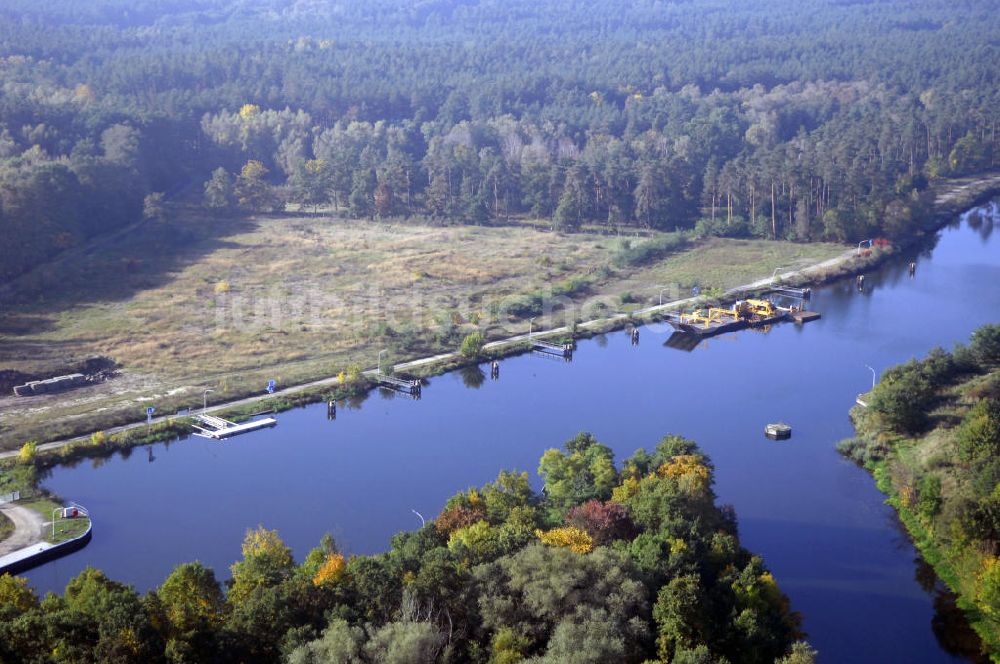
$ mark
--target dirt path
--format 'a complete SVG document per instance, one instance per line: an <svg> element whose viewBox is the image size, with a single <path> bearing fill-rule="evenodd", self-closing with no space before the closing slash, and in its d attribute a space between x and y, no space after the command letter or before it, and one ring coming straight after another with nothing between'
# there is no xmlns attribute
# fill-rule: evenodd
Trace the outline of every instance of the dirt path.
<svg viewBox="0 0 1000 664"><path fill-rule="evenodd" d="M969 200L985 194L1000 186L1000 174L987 174L983 175L960 178L949 182L948 186L943 187L935 198L935 205L938 209L947 208L957 203L963 205Z"/></svg>
<svg viewBox="0 0 1000 664"><path fill-rule="evenodd" d="M0 511L13 522L15 529L12 535L0 543L0 556L25 548L42 540L44 521L41 515L30 509L18 505L8 504L0 507Z"/></svg>

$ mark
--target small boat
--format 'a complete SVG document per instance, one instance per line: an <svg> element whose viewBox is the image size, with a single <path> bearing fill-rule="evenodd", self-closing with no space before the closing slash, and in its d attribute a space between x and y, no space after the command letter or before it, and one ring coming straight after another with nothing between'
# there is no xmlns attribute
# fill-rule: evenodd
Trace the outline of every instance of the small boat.
<svg viewBox="0 0 1000 664"><path fill-rule="evenodd" d="M784 440L791 437L791 428L789 425L782 423L771 423L766 426L764 432L767 437L774 440Z"/></svg>

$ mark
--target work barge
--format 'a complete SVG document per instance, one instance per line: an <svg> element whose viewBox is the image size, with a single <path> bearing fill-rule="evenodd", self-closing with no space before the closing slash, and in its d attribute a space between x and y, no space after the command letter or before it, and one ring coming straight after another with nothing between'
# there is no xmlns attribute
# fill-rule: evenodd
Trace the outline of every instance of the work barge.
<svg viewBox="0 0 1000 664"><path fill-rule="evenodd" d="M730 308L716 307L702 309L689 313L672 313L667 315L666 319L676 330L701 337L707 337L748 328L760 328L786 321L793 321L800 324L821 318L820 313L804 310L803 306L795 305L788 307L779 306L767 299L746 299L736 301ZM792 295L786 292L778 292L779 295Z"/></svg>

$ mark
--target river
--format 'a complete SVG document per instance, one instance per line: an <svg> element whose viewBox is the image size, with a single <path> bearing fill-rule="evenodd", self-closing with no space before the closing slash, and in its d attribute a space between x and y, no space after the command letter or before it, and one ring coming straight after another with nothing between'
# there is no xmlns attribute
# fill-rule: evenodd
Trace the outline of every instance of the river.
<svg viewBox="0 0 1000 664"><path fill-rule="evenodd" d="M642 328L638 347L622 332L582 341L571 363L530 354L502 361L501 379L492 382L479 371L455 372L431 379L420 401L378 392L327 420L323 403L281 414L278 427L222 442L194 438L138 449L128 455L54 468L44 486L90 508L95 520L93 543L80 552L27 573L36 589L60 591L71 577L90 564L143 591L155 586L180 562L201 559L225 579L247 528L260 524L277 529L299 559L329 531L348 553L384 551L393 532L420 525L413 509L431 518L453 492L492 480L502 468L535 472L540 454L582 431L591 431L622 459L640 447L651 447L667 432L694 438L715 462L718 501L735 505L743 545L762 555L799 612L821 662L964 662L955 652L963 627L947 609L949 598L928 573L868 474L837 454L835 444L853 433L847 414L857 394L872 387L868 364L878 370L964 340L981 324L1000 320L1000 215L994 204L973 210L942 231L934 247L903 257L868 275L863 294L850 279L815 290L811 306L824 318L801 327L783 323L767 333L744 331L706 340L689 353L664 346L670 331L654 325ZM793 425L793 439L779 443L764 439L762 426L778 419ZM906 267L911 259L918 263L913 278Z"/></svg>

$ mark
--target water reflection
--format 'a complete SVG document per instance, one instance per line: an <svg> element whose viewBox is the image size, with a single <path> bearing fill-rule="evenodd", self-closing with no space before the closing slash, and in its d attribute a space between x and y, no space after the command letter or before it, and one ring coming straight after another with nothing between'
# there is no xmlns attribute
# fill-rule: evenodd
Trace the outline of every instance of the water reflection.
<svg viewBox="0 0 1000 664"><path fill-rule="evenodd" d="M472 389L479 389L486 381L486 374L478 364L463 367L459 371L462 381L465 386Z"/></svg>

